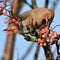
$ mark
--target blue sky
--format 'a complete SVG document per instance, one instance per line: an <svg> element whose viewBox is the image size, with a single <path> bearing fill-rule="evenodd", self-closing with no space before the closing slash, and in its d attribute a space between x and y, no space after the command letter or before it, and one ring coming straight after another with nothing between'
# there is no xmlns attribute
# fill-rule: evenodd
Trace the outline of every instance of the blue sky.
<svg viewBox="0 0 60 60"><path fill-rule="evenodd" d="M17 52L18 50L19 56L18 57L21 58L25 53L31 44L33 42L26 41L22 35L17 34L14 48L14 53L13 60L17 60ZM5 25L3 21L4 21L5 17L4 16L0 16L0 57L2 57L4 52L6 41L6 34L7 33L3 32L3 28L4 30L7 26L7 24ZM54 21L51 25L51 27L53 27L58 24L60 24L60 0L56 8L55 13ZM37 43L35 43L32 49L29 54L25 60L33 60L33 59L35 52ZM41 60L39 59L44 60L45 60L45 57L44 52L42 47L40 47L40 52L39 53L38 60ZM44 1L46 0L37 0L37 4L40 9L42 7L43 9L44 5ZM22 9L20 14L21 14L26 11L32 9L27 5L25 4L23 8ZM55 44L54 44L51 49L54 54L54 59L57 55L57 53L55 53L56 51L55 52L56 48ZM59 30L60 27L55 28L55 31L58 31L56 32L60 34L60 28ZM28 1L31 5L31 0L27 0ZM49 7L51 7L51 0L50 0L50 4ZM54 0L52 0L52 1L53 1Z"/></svg>

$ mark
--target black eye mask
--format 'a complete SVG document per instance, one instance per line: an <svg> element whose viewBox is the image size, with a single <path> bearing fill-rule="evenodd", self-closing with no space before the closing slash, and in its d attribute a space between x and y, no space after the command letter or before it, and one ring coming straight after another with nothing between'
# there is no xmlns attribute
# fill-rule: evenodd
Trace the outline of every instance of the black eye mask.
<svg viewBox="0 0 60 60"><path fill-rule="evenodd" d="M44 18L42 21L42 26L43 24L46 25L46 20Z"/></svg>

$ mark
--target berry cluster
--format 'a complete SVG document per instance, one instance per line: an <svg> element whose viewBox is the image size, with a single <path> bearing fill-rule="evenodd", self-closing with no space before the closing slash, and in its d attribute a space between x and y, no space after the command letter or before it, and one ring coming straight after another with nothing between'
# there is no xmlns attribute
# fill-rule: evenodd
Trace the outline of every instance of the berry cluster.
<svg viewBox="0 0 60 60"><path fill-rule="evenodd" d="M39 45L42 46L46 46L48 44L46 43L51 43L51 41L52 39L52 42L58 40L55 38L59 35L54 31L53 32L50 28L49 30L49 26L46 26L40 30L40 34L41 34L40 38L37 39Z"/></svg>
<svg viewBox="0 0 60 60"><path fill-rule="evenodd" d="M7 29L6 29L7 31L6 33L7 36L9 36L10 35L10 31L13 31L16 34L18 31L17 27L16 27L19 24L18 19L15 18L12 16L13 13L12 13L12 5L11 5L11 2L9 2L7 3L7 0L0 1L1 4L1 6L0 6L0 15L4 15L4 16L7 16L9 18L9 20L6 19L4 21L5 24L7 24L8 23L10 24ZM9 9L7 9L7 7L10 7L10 10ZM8 4L9 3L9 5ZM12 17L11 16L12 16ZM9 21L10 20L10 21Z"/></svg>
<svg viewBox="0 0 60 60"><path fill-rule="evenodd" d="M9 1L7 4L7 0L2 0L4 1L0 1L0 15L8 16L7 13L7 12L9 13L12 12L7 9L7 8L11 6L11 3ZM9 9L11 9L10 7Z"/></svg>
<svg viewBox="0 0 60 60"><path fill-rule="evenodd" d="M6 33L8 37L10 35L10 31L13 31L15 34L19 32L18 31L17 25L19 24L18 19L17 21L14 17L13 19L11 19L10 23L12 23L8 26L7 31L7 33ZM8 21L4 20L7 21L5 23Z"/></svg>

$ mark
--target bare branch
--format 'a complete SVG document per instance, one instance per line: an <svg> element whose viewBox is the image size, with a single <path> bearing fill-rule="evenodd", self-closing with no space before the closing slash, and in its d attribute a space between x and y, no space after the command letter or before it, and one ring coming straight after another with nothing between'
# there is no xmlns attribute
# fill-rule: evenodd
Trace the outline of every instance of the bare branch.
<svg viewBox="0 0 60 60"><path fill-rule="evenodd" d="M12 60L13 54L14 45L15 41L15 37L16 37L14 33L11 31L10 30L10 34L7 38L7 41L4 53L3 58L2 60ZM13 7L12 12L15 18L16 17L17 17L20 9L21 9L23 2L22 0L13 0L13 4L12 2ZM22 3L22 4L21 5L21 3Z"/></svg>
<svg viewBox="0 0 60 60"><path fill-rule="evenodd" d="M51 4L53 5L53 9L55 9L59 1L60 0L56 0Z"/></svg>
<svg viewBox="0 0 60 60"><path fill-rule="evenodd" d="M32 4L33 8L37 8L36 0L32 0Z"/></svg>
<svg viewBox="0 0 60 60"><path fill-rule="evenodd" d="M57 25L53 27L52 30L56 29L55 28L60 26L60 25Z"/></svg>
<svg viewBox="0 0 60 60"><path fill-rule="evenodd" d="M33 6L29 4L26 0L23 1L27 4L27 5L33 9Z"/></svg>
<svg viewBox="0 0 60 60"><path fill-rule="evenodd" d="M49 0L46 0L45 4L45 8L47 8L49 3Z"/></svg>
<svg viewBox="0 0 60 60"><path fill-rule="evenodd" d="M3 58L2 60L12 60L13 54L14 45L15 41L15 36L12 31L11 33L10 31L10 36L7 37L7 41L4 53Z"/></svg>
<svg viewBox="0 0 60 60"><path fill-rule="evenodd" d="M19 12L21 9L23 5L23 0L13 0L12 5L13 5L13 9L12 10L15 17L17 17L19 13Z"/></svg>
<svg viewBox="0 0 60 60"><path fill-rule="evenodd" d="M36 51L34 56L34 60L37 60L39 52L39 50L40 46L38 45L37 44Z"/></svg>

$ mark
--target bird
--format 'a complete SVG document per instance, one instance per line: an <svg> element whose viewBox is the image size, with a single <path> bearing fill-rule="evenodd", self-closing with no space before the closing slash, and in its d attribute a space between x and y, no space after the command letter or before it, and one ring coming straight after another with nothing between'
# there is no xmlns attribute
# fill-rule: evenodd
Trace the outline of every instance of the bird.
<svg viewBox="0 0 60 60"><path fill-rule="evenodd" d="M19 16L18 15L19 20L20 18L18 26L19 28L19 34L33 33L36 29L40 30L41 27L46 25L47 24L50 26L53 20L54 16L54 11L51 7L51 9L45 8L36 8L31 10L30 10L23 13Z"/></svg>

